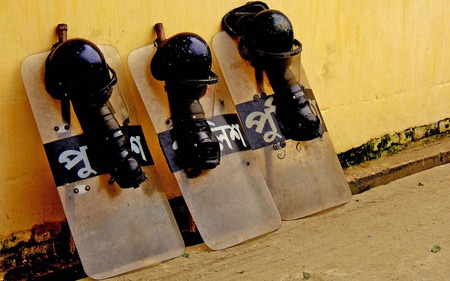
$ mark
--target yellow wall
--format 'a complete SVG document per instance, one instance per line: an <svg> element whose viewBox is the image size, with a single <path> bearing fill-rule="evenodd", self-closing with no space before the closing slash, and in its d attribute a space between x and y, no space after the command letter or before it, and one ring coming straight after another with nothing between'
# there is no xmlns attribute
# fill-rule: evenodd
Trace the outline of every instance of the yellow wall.
<svg viewBox="0 0 450 281"><path fill-rule="evenodd" d="M367 0L363 1L345 0L275 0L266 2L270 7L283 11L294 24L296 35L303 44L302 61L309 81L317 98L337 151L342 152L387 133L393 133L407 128L431 123L450 117L450 26L450 2L433 0ZM167 37L179 32L189 31L197 33L210 43L213 35L221 30L220 21L223 15L247 0L78 0L45 1L41 0L1 0L0 6L0 237L19 230L26 230L45 221L56 221L65 219L20 76L20 65L25 56L48 50L55 41L55 26L59 23L68 23L70 37L84 37L96 43L114 46L121 55L130 82L132 82L126 61L130 51L151 43L155 37L153 25L158 22L164 22ZM138 96L134 84L130 83L131 97ZM137 115L145 114L138 98ZM227 92L223 80L218 86L219 92ZM221 76L216 60L212 69Z"/></svg>

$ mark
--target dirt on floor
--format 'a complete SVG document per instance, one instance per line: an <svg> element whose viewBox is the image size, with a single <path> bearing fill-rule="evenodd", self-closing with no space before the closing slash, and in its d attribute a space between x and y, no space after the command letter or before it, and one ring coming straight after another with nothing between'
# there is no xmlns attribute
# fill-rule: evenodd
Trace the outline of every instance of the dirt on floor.
<svg viewBox="0 0 450 281"><path fill-rule="evenodd" d="M450 272L450 163L412 175L354 196L348 204L302 219L283 222L281 229L225 250L211 251L203 244L186 248L185 254L181 257L150 267L109 279L117 281L134 280L332 280L449 280Z"/></svg>

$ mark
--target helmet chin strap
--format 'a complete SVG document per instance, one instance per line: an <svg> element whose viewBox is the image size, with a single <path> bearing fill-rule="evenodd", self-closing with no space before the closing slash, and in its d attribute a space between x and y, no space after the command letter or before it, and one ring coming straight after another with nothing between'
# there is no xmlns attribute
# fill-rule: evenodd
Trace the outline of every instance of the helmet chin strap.
<svg viewBox="0 0 450 281"><path fill-rule="evenodd" d="M273 59L275 60L286 59L300 54L302 50L302 44L296 39L294 39L293 46L294 48L291 50L283 52L270 52L262 50L256 48L251 50L246 49L242 51L249 52L253 55L248 55L249 58L254 57L252 58L259 59Z"/></svg>
<svg viewBox="0 0 450 281"><path fill-rule="evenodd" d="M70 128L71 122L71 114L70 103L70 99L66 97L66 98L61 99L61 116L63 120L63 122L69 126Z"/></svg>
<svg viewBox="0 0 450 281"><path fill-rule="evenodd" d="M215 84L218 82L218 77L214 72L210 71L209 74L209 78L203 79L182 79L175 77L166 79L166 81L170 81L169 83L177 84L181 85L190 86L205 86Z"/></svg>
<svg viewBox="0 0 450 281"><path fill-rule="evenodd" d="M117 84L117 76L115 71L107 64L107 67L110 72L111 72L112 76L110 82L103 88L98 91L98 93L103 94L101 93L110 92L112 90L113 86Z"/></svg>

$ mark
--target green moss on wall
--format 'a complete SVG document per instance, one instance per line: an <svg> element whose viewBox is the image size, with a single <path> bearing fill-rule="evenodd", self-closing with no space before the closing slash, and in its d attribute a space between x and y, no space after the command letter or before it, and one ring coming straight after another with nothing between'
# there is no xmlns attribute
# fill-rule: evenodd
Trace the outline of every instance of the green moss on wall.
<svg viewBox="0 0 450 281"><path fill-rule="evenodd" d="M382 156L391 155L399 152L412 145L413 143L421 141L427 141L427 138L448 135L450 132L450 118L447 118L436 123L407 129L407 130L390 135L385 135L379 138L370 140L370 141L360 146L339 154L338 157L342 167L345 168L382 157Z"/></svg>

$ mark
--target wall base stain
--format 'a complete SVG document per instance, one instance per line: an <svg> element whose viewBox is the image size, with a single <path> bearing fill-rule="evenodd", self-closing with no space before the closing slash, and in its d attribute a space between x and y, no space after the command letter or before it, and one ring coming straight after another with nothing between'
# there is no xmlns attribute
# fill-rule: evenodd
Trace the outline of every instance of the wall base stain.
<svg viewBox="0 0 450 281"><path fill-rule="evenodd" d="M7 237L0 237L0 280L69 280L77 280L86 277L66 220L62 222L53 222L35 226L29 231L23 231L11 234ZM169 200L170 205L185 243L188 246L199 244L203 242L184 200L182 197L176 197Z"/></svg>
<svg viewBox="0 0 450 281"><path fill-rule="evenodd" d="M395 154L405 149L421 145L424 143L433 141L433 138L444 137L450 133L450 118L447 118L436 123L431 124L407 129L404 131L390 135L385 135L380 138L370 140L370 141L360 146L338 154L338 157L342 167L347 168L358 164L385 156Z"/></svg>
<svg viewBox="0 0 450 281"><path fill-rule="evenodd" d="M67 222L51 222L35 226L29 231L23 231L11 234L7 237L2 237L0 241L0 279L6 280L77 280L86 276L82 268Z"/></svg>

